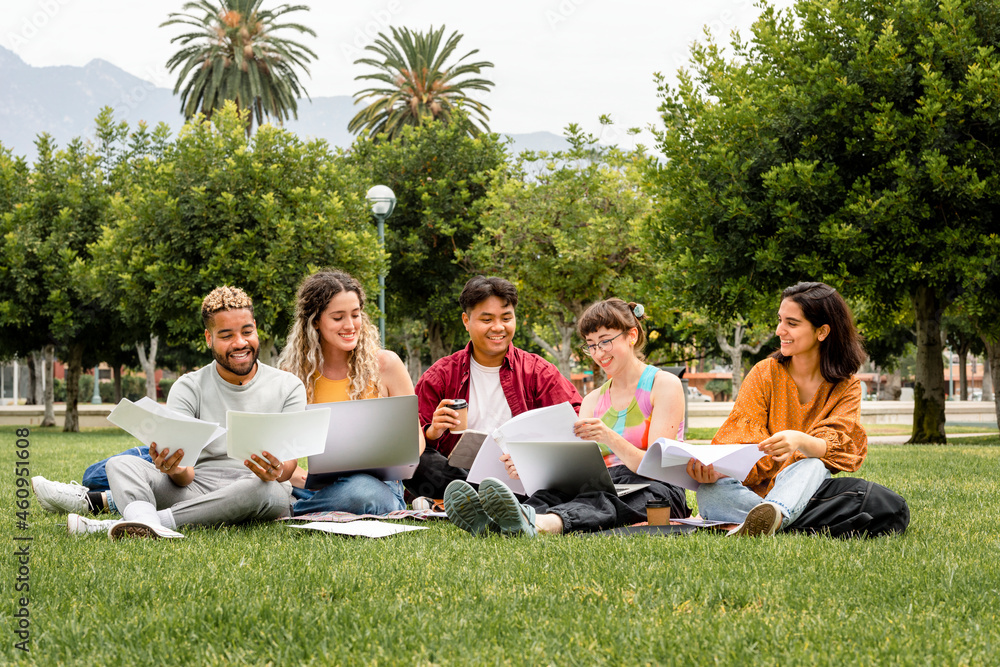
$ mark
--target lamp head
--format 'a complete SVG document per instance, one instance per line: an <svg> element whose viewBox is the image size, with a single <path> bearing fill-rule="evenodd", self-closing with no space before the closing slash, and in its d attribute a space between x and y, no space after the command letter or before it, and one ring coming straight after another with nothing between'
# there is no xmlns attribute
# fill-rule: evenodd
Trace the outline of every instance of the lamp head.
<svg viewBox="0 0 1000 667"><path fill-rule="evenodd" d="M388 187L384 185L375 185L366 192L366 197L371 207L373 214L378 218L386 218L393 212L396 202L396 198L392 190Z"/></svg>

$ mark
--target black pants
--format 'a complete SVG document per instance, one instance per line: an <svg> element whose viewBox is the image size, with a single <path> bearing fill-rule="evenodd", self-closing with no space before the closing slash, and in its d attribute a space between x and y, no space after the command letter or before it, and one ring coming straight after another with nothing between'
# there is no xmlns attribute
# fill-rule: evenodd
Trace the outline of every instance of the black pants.
<svg viewBox="0 0 1000 667"><path fill-rule="evenodd" d="M592 491L573 497L567 494L549 490L538 491L527 500L526 504L534 508L537 514L551 513L559 515L564 525L564 532L593 532L646 521L645 505L648 500L669 501L671 508L671 516L677 518L691 516L683 488L641 477L622 464L608 469L614 484L649 483L648 487L622 497L606 492Z"/></svg>
<svg viewBox="0 0 1000 667"><path fill-rule="evenodd" d="M445 456L431 447L427 447L422 454L417 468L412 478L404 481L404 487L413 497L424 496L434 499L443 499L445 489L450 482L457 479L465 480L469 473L468 469L452 467Z"/></svg>

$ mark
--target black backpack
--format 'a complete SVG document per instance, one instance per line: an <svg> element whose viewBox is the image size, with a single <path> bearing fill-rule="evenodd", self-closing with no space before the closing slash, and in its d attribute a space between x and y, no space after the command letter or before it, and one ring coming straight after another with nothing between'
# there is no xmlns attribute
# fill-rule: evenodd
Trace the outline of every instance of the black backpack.
<svg viewBox="0 0 1000 667"><path fill-rule="evenodd" d="M783 530L813 533L827 533L833 537L873 537L895 533L902 534L909 523L909 508L902 497L884 486L860 478L838 477L824 481L795 522Z"/></svg>

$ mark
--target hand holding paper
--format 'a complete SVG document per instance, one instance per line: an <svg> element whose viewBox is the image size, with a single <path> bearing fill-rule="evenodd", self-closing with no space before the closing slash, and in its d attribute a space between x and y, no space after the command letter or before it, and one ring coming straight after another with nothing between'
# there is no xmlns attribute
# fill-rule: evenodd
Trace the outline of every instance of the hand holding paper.
<svg viewBox="0 0 1000 667"><path fill-rule="evenodd" d="M713 465L716 472L742 481L765 454L759 450L757 444L695 445L660 438L650 445L637 470L639 475L673 484L691 490L697 490L699 483L688 474L687 467L689 459L694 458L706 465Z"/></svg>
<svg viewBox="0 0 1000 667"><path fill-rule="evenodd" d="M260 456L265 450L281 461L291 460L322 453L325 449L330 418L330 408L324 408L299 412L279 413L252 413L233 411L227 411L227 453L229 457L241 461L250 459L252 454Z"/></svg>
<svg viewBox="0 0 1000 667"><path fill-rule="evenodd" d="M195 465L203 449L206 445L224 434L225 430L217 424L200 420L178 412L157 403L146 396L134 403L124 398L108 416L108 421L118 426L148 446L155 442L160 449L168 449L171 454L181 449L185 453L176 466L183 467Z"/></svg>

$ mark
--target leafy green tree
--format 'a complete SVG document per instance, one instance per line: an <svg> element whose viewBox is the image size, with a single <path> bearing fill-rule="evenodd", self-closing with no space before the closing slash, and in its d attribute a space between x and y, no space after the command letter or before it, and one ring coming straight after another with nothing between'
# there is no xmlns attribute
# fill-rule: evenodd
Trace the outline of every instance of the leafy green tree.
<svg viewBox="0 0 1000 667"><path fill-rule="evenodd" d="M658 134L659 147L667 159L651 176L663 202L656 224L662 250L674 259L664 279L669 289L722 318L774 299L781 288L800 280L822 280L868 302L876 319L889 317L904 298L913 305L917 342L916 403L911 443L944 441L944 396L940 324L945 307L959 295L971 259L979 254L983 236L993 231L998 188L996 154L982 147L997 145L995 110L1000 102L999 5L975 1L799 0L791 13L765 8L747 43L734 36L731 59L712 41L693 47L691 72L682 72L678 88L661 85L663 127Z"/></svg>
<svg viewBox="0 0 1000 667"><path fill-rule="evenodd" d="M79 379L84 368L92 366L100 358L96 355L107 336L105 327L113 327L116 321L114 313L102 308L89 291L74 278L74 266L91 261L88 244L97 238L106 219L109 192L97 156L78 139L71 141L65 150L57 151L48 135L42 135L36 143L38 158L31 172L24 201L3 216L3 251L5 268L0 280L0 310L3 329L12 328L20 332L23 345L29 350L49 347L45 355L51 363L53 350L66 362L68 391L64 431L79 431L77 408Z"/></svg>
<svg viewBox="0 0 1000 667"><path fill-rule="evenodd" d="M209 117L228 100L233 100L240 109L252 111L246 115L246 134L251 134L254 118L258 125L263 125L265 116L280 123L292 116L297 118L297 98L308 93L299 83L298 70L308 71L307 64L317 55L302 43L279 35L288 29L316 37L313 29L298 23L284 23L286 14L310 9L304 5L281 5L274 10L260 8L264 0L198 0L184 3L182 12L172 12L161 27L177 24L191 26L195 29L171 39L183 47L168 60L167 65L171 72L180 68L174 94L181 92L181 110L187 120L199 113Z"/></svg>
<svg viewBox="0 0 1000 667"><path fill-rule="evenodd" d="M641 296L632 292L632 282L651 272L652 265L643 243L641 223L650 210L649 200L640 190L639 181L646 158L640 153L626 154L616 150L595 153L596 139L571 123L565 133L571 149L541 158L531 154L522 156L513 171L494 181L482 203L482 229L469 251L461 256L471 271L503 276L515 283L519 292L519 311L525 315L531 337L556 360L561 372L568 378L581 341L576 334L576 323L585 310L595 301L612 296L641 301ZM551 328L555 337L545 337L546 328Z"/></svg>
<svg viewBox="0 0 1000 667"><path fill-rule="evenodd" d="M371 289L384 260L368 217L361 180L346 161L331 156L324 141L303 142L286 130L265 125L250 138L243 133L244 121L231 101L211 119L188 123L160 160L147 162L127 190L112 200L113 222L95 245L94 255L101 259L99 280L108 285L116 283L117 307L130 326L155 334L169 346L197 344L201 332L200 303L206 293L223 283L242 287L254 300L261 341L261 358L267 362L291 325L296 289L303 276L327 265L350 271Z"/></svg>
<svg viewBox="0 0 1000 667"><path fill-rule="evenodd" d="M497 170L506 164L505 146L497 135L485 133L472 137L466 134L461 123L432 123L424 126L405 126L393 142L374 142L365 137L358 138L350 150L350 160L361 175L363 190L378 183L389 186L399 198L395 210L386 222L385 241L391 264L386 280L388 322L410 320L420 321L432 362L451 352L456 342L465 340L457 299L470 274L456 260L457 250L468 247L481 226L474 204L484 196ZM412 335L414 327L411 321L407 326Z"/></svg>
<svg viewBox="0 0 1000 667"><path fill-rule="evenodd" d="M366 50L374 52L378 57L360 58L354 64L366 64L380 71L359 76L355 79L375 82L372 86L355 93L355 104L370 98L374 99L350 121L348 128L351 133L365 132L374 139L383 132L390 141L397 137L404 126L418 126L437 121L447 123L457 121L474 137L481 131L467 115L454 113L459 107L476 116L483 130L488 132L488 106L469 95L470 91L489 91L494 82L479 77L461 78L473 74L478 75L485 68L494 66L489 61L464 62L479 51L475 48L452 63L447 63L463 37L455 30L443 43L445 26L436 29L432 27L425 33L391 26L392 38L383 33Z"/></svg>

